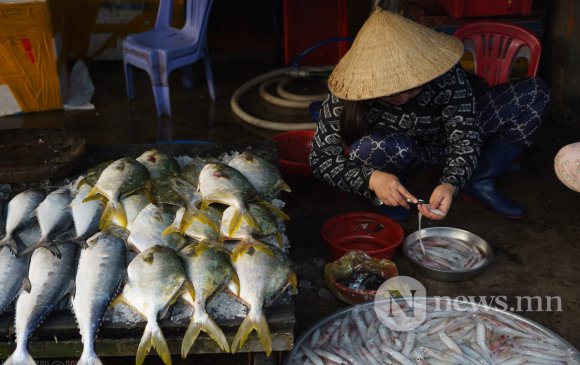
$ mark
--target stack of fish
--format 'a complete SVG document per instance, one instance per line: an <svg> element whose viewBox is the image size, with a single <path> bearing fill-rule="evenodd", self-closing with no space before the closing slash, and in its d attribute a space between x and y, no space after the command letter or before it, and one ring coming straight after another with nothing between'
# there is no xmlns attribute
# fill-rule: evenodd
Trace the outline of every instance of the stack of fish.
<svg viewBox="0 0 580 365"><path fill-rule="evenodd" d="M174 158L152 149L135 159L127 157L97 165L74 185L62 187L48 193L40 190L26 190L13 197L7 205L4 237L0 242L0 315L16 299L15 326L17 347L5 364L35 364L28 351L28 341L34 331L63 297L70 293L84 348L79 364L101 364L93 346L97 332L109 305L123 302L148 321L137 352L136 363L141 364L151 347L155 348L166 365L171 363L170 353L158 321L179 298L195 309L182 342L182 356L186 357L200 332L204 331L226 352L236 352L255 328L267 355L272 351L272 340L263 306L276 298L290 286L295 293L297 281L284 250L280 227L289 217L272 203L281 190L291 192L275 165L256 154L247 151L220 159L195 157L181 167ZM223 332L206 311L206 303L221 290L228 290L249 309L230 347ZM128 265L129 249L137 253Z"/></svg>

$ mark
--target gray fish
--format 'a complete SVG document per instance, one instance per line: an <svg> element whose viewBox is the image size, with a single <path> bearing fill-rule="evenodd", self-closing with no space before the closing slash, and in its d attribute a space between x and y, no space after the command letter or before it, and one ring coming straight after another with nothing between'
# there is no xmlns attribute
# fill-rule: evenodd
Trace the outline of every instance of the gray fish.
<svg viewBox="0 0 580 365"><path fill-rule="evenodd" d="M86 246L85 240L99 231L99 221L103 211L104 205L101 200L94 200L83 202L86 198L92 188L86 184L79 187L74 198L71 203L71 210L76 236L72 239L82 245L83 247Z"/></svg>
<svg viewBox="0 0 580 365"><path fill-rule="evenodd" d="M127 256L127 251L125 241L108 231L101 231L87 241L87 248L81 251L76 276L76 290L72 302L73 308L82 337L83 351L78 364L85 365L97 365L102 363L95 352L94 342L106 310L116 295L125 277L125 271Z"/></svg>
<svg viewBox="0 0 580 365"><path fill-rule="evenodd" d="M187 278L180 258L173 250L160 246L155 246L137 255L128 266L127 271L128 279L121 294L115 299L115 303L123 302L127 304L146 319L147 323L136 354L136 365L141 365L151 347L155 348L164 363L170 365L171 357L168 346L158 323L158 318L163 318L170 306L187 291L193 299L195 296L193 287Z"/></svg>
<svg viewBox="0 0 580 365"><path fill-rule="evenodd" d="M60 257L60 253L55 243L72 225L73 221L70 206L73 198L68 188L60 188L50 193L49 193L38 207L35 212L41 232L41 237L39 241L29 246L23 253L31 252L39 247L45 247L58 257Z"/></svg>
<svg viewBox="0 0 580 365"><path fill-rule="evenodd" d="M22 192L14 196L7 205L6 220L6 235L0 242L0 248L4 246L8 246L13 254L18 254L17 249L17 245L14 239L15 234L20 230L30 226L37 220L33 213L37 209L39 205L46 197L45 193L39 190L34 190L30 189Z"/></svg>
<svg viewBox="0 0 580 365"><path fill-rule="evenodd" d="M232 207L228 207L223 213L219 241L230 240L253 240L260 237L265 237L274 235L279 246L283 245L282 237L276 220L276 216L268 208L256 203L250 203L247 205L250 212L258 224L258 230L251 228L246 222L242 222L239 229L231 236L229 236L226 228L229 227L234 212Z"/></svg>
<svg viewBox="0 0 580 365"><path fill-rule="evenodd" d="M164 230L171 225L175 216L175 208L165 205L160 206L150 203L140 212L133 223L132 229L127 239L128 242L132 247L141 252L156 245L160 245L174 250L178 250L184 247L188 244L188 240L180 234L175 233L163 234Z"/></svg>
<svg viewBox="0 0 580 365"><path fill-rule="evenodd" d="M244 151L230 161L228 165L236 169L242 173L262 196L267 197L272 196L283 190L291 193L291 189L289 186L283 179L278 167L273 163L255 154L248 151Z"/></svg>
<svg viewBox="0 0 580 365"><path fill-rule="evenodd" d="M272 350L272 341L270 331L266 317L263 312L263 306L265 302L280 293L290 284L294 292L296 291L297 281L296 275L291 270L289 261L284 253L279 248L269 245L269 250L264 250L261 245L254 245L241 241L232 253L234 267L239 277L240 283L239 298L248 308L248 314L239 327L231 346L232 352L242 347L251 332L255 329L265 352L269 356Z"/></svg>
<svg viewBox="0 0 580 365"><path fill-rule="evenodd" d="M250 202L261 202L278 215L288 218L283 212L261 199L259 194L247 179L237 170L225 164L213 163L205 165L200 174L198 186L203 198L201 207L202 211L209 205L213 203L217 203L232 206L234 210L230 224L227 230L228 235L232 236L240 226L243 218L252 229L259 230L259 226L249 211L246 204Z"/></svg>
<svg viewBox="0 0 580 365"><path fill-rule="evenodd" d="M179 166L176 160L171 156L169 156L155 149L153 149L145 152L135 159L140 163L147 168L152 179L163 178L171 176L179 173Z"/></svg>
<svg viewBox="0 0 580 365"><path fill-rule="evenodd" d="M139 190L147 188L149 179L149 172L145 167L133 158L123 158L113 162L103 170L96 183L85 200L85 202L94 199L105 198L107 202L99 223L99 228L104 229L108 227L114 219L118 222L121 227L126 228L127 222L127 216L120 202L122 198Z"/></svg>
<svg viewBox="0 0 580 365"><path fill-rule="evenodd" d="M182 256L187 276L193 285L196 294L194 301L189 294L183 297L194 309L193 316L186 332L183 337L182 350L182 358L186 357L199 334L204 331L217 343L224 352L230 352L228 343L225 336L220 328L208 314L206 310L206 303L211 297L222 289L231 279L239 288L239 280L231 264L229 251L216 243L206 241L197 245L191 245L182 250Z"/></svg>
<svg viewBox="0 0 580 365"><path fill-rule="evenodd" d="M30 291L24 291L19 295L16 305L15 331L16 335L16 348L4 365L36 364L28 351L28 342L33 333L62 298L73 289L78 251L78 244L71 242L64 242L57 245L62 255L59 259L46 249L37 249L32 254L28 276L30 283Z"/></svg>
<svg viewBox="0 0 580 365"><path fill-rule="evenodd" d="M180 176L186 180L192 185L197 188L198 186L200 173L204 166L209 163L220 163L220 160L210 157L195 157L180 170Z"/></svg>

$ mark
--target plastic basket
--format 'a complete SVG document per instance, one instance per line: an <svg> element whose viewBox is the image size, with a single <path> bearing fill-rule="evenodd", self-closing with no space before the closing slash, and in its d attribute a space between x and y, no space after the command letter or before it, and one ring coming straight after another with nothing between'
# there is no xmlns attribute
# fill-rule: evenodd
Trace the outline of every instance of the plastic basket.
<svg viewBox="0 0 580 365"><path fill-rule="evenodd" d="M299 130L280 133L272 138L277 141L279 146L279 166L282 173L293 176L302 177L313 177L309 162L309 155L312 148L312 143L314 132L313 130Z"/></svg>

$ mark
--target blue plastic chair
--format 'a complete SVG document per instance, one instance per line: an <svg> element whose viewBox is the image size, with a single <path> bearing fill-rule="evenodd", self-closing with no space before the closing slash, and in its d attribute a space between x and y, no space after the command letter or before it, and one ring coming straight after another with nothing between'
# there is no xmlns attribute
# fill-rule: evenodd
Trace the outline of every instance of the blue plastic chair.
<svg viewBox="0 0 580 365"><path fill-rule="evenodd" d="M212 69L207 46L206 38L208 22L213 0L187 0L185 25L180 29L171 27L173 7L173 0L160 0L159 8L154 28L148 31L127 36L123 42L123 59L127 92L130 101L135 98L135 92L132 66L145 70L149 75L151 79L158 117L164 114L171 116L169 89L169 76L172 71L178 68L182 68L182 83L185 88L193 88L193 78L192 65L199 60L203 61L210 97L215 102L215 90Z"/></svg>

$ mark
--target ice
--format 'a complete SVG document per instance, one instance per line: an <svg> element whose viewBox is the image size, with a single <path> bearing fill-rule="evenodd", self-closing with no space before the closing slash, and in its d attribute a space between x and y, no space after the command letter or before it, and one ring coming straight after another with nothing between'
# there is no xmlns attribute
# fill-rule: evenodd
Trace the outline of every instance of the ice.
<svg viewBox="0 0 580 365"><path fill-rule="evenodd" d="M133 325L144 321L143 317L137 313L132 310L129 306L123 303L120 303L113 306L109 306L109 307L105 314L104 319L105 321L115 323L120 323L126 325Z"/></svg>
<svg viewBox="0 0 580 365"><path fill-rule="evenodd" d="M174 304L170 310L169 317L171 321L175 323L185 321L189 321L193 315L193 308L189 305L182 302L178 302Z"/></svg>
<svg viewBox="0 0 580 365"><path fill-rule="evenodd" d="M181 169L195 158L190 156L185 155L181 155L179 156L174 156L174 157L178 164L180 168Z"/></svg>
<svg viewBox="0 0 580 365"><path fill-rule="evenodd" d="M243 304L236 300L230 295L224 292L220 292L213 297L207 305L206 309L209 315L213 318L217 320L222 319L230 320L238 318L245 318L247 314L247 308Z"/></svg>

